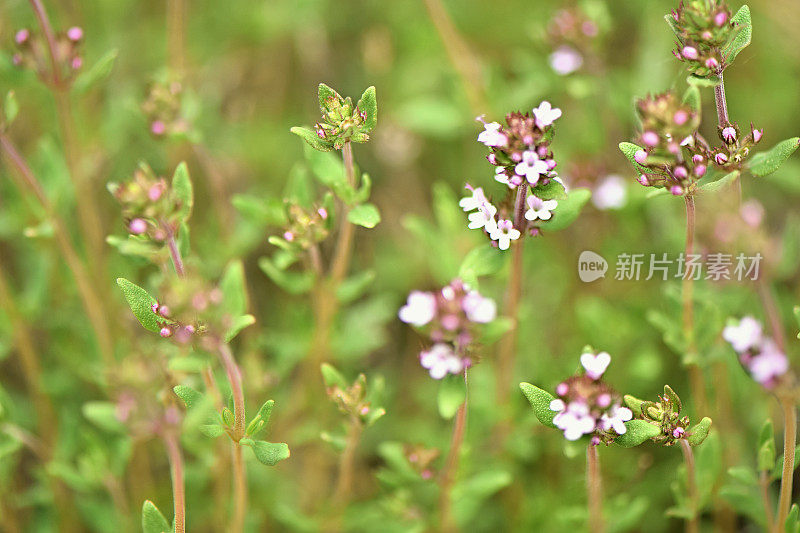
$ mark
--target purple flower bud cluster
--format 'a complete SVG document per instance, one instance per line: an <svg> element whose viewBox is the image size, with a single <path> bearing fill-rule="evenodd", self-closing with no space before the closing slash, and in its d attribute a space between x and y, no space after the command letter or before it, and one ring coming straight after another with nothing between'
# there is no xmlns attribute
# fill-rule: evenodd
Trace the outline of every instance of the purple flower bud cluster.
<svg viewBox="0 0 800 533"><path fill-rule="evenodd" d="M320 108L322 115L321 120L315 124L314 129L320 140L338 150L348 141L363 143L368 141L371 129L367 121L367 113L365 109L360 109L358 104L354 104L350 97L343 97L336 91L324 85L320 85Z"/></svg>
<svg viewBox="0 0 800 533"><path fill-rule="evenodd" d="M610 443L619 435L625 434L627 430L625 422L631 420L633 415L630 409L622 406L622 397L600 379L611 361L609 354L605 352L595 353L591 351L585 351L580 358L585 373L568 378L556 387L556 398L550 404L550 409L557 412L552 422L564 432L564 437L568 440L575 441L586 435L592 435L592 444L596 445L602 442Z"/></svg>
<svg viewBox="0 0 800 533"><path fill-rule="evenodd" d="M434 379L441 379L448 374L460 374L473 363L472 358L466 355L476 337L477 326L491 322L496 318L497 309L494 301L471 289L460 280L456 279L436 293L430 292L414 291L410 293L406 304L399 310L399 318L404 322L420 328L424 327L434 345L430 349L421 351L420 361Z"/></svg>
<svg viewBox="0 0 800 533"><path fill-rule="evenodd" d="M763 129L756 129L751 122L749 132L743 136L737 123L729 123L718 128L718 133L722 143L719 147L711 149L709 155L710 159L720 168L729 171L742 168L753 147L760 141L763 136Z"/></svg>
<svg viewBox="0 0 800 533"><path fill-rule="evenodd" d="M739 360L754 380L770 391L778 387L789 378L789 362L787 357L771 338L764 336L761 323L751 316L746 316L737 322L733 321L726 326L722 334L723 338L730 343L739 356Z"/></svg>
<svg viewBox="0 0 800 533"><path fill-rule="evenodd" d="M698 76L703 77L720 74L727 66L723 52L728 44L735 38L740 29L732 19L732 13L723 0L705 0L699 1L681 2L678 8L672 11L670 21L678 40L673 53L679 60L686 63L689 71Z"/></svg>
<svg viewBox="0 0 800 533"><path fill-rule="evenodd" d="M152 84L149 89L147 99L142 103L141 108L146 117L150 133L158 139L169 135L179 135L187 133L190 128L189 118L185 116L183 108L183 85L177 81L166 82L158 81Z"/></svg>
<svg viewBox="0 0 800 533"><path fill-rule="evenodd" d="M180 200L173 195L167 182L164 178L157 177L150 168L143 164L135 172L133 178L127 182L120 184L110 184L109 189L122 206L122 214L128 232L132 235L150 239L159 243L163 242L168 238L169 232L176 232L180 221L176 218L181 206Z"/></svg>
<svg viewBox="0 0 800 533"><path fill-rule="evenodd" d="M288 224L282 233L283 240L291 246L306 250L327 238L332 228L333 219L329 215L329 211L332 207L315 206L310 208L306 208L298 204L288 202L285 206Z"/></svg>
<svg viewBox="0 0 800 533"><path fill-rule="evenodd" d="M34 35L26 27L15 32L14 40L17 50L11 58L15 66L33 69L40 78L47 83L59 83L72 80L83 66L83 59L81 55L81 50L84 39L84 32L82 28L76 26L56 35L52 52L55 56L56 67L58 72L52 72L51 50L48 43L44 39Z"/></svg>
<svg viewBox="0 0 800 533"><path fill-rule="evenodd" d="M558 9L547 26L547 40L554 50L549 57L551 68L558 74L564 76L579 70L584 63L584 57L592 53L594 42L599 33L599 25L578 7Z"/></svg>
<svg viewBox="0 0 800 533"><path fill-rule="evenodd" d="M495 168L495 180L507 186L504 199L496 205L489 200L481 187L465 186L473 195L460 200L460 207L469 214L469 229L481 229L500 250L507 250L512 242L519 239L523 233L537 236L540 222L549 220L558 203L552 196L552 182L556 181L556 188L563 192L564 188L555 169L557 164L549 148L554 132L553 124L561 115L561 110L544 101L530 113L513 112L506 116L506 127L496 122L486 123L481 116L477 119L484 123L484 131L480 133L477 140L491 149L487 159ZM523 204L515 205L516 191L524 191ZM515 212L527 206L528 210L519 213ZM519 214L524 213L525 220L519 220ZM527 196L529 188L532 196Z"/></svg>

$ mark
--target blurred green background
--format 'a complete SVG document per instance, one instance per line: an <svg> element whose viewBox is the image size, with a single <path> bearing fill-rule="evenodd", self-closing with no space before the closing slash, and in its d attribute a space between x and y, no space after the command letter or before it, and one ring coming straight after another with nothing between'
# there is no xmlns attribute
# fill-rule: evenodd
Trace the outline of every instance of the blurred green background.
<svg viewBox="0 0 800 533"><path fill-rule="evenodd" d="M481 242L456 205L466 182L499 192L474 117L485 113L489 121L548 100L564 111L552 147L568 185L596 187L611 175L622 176L626 200L614 210L589 205L569 230L545 235L526 245L524 293L515 381L531 381L549 390L576 370L581 347L588 343L613 355L607 379L619 391L653 399L667 382L683 397L689 416L710 415L719 431L698 453L715 495L703 521L708 529L720 518L728 466L754 464L758 429L775 405L746 375L718 334L728 316L762 315L752 284L699 284L698 326L709 338L701 355L713 412L695 413L684 368L661 334L680 322L677 282L615 282L612 260L618 253L680 253L684 244L683 205L677 198L647 199L616 145L636 134L633 98L685 86L685 71L670 53L673 37L663 18L674 2L442 1L186 1L183 27L185 48L181 113L188 119L190 136L153 137L142 106L154 81L172 78L166 2L131 0L63 0L46 4L56 29L80 24L85 30L84 62L90 66L113 48L120 54L109 77L74 101L81 172L91 181L91 199L101 211L104 235L122 235L126 230L106 183L127 180L141 160L168 177L178 162L186 159L196 189L190 267L215 280L229 259L241 256L246 266L251 311L258 321L237 340L236 356L245 369L249 405L270 396L276 400L272 438L290 443L292 458L273 469L251 465L249 530L318 530L325 522L302 501L314 484L325 498L333 473L322 470L312 481L301 476L302 450L320 445L319 433L338 431L334 404L316 405L315 416L283 419L296 390L323 384L298 381L297 364L305 355L313 323L307 297L286 294L258 269L258 258L273 252L266 238L282 230L231 206L234 198L280 199L290 172L303 161L303 144L288 128L318 121L316 86L320 81L356 98L369 84L377 87L379 121L370 143L354 147L357 164L372 177L382 221L374 231L358 230L353 270L375 269L372 290L341 313L333 338L335 363L346 375L386 376L386 417L365 432L359 455L355 501L348 511L345 528L354 531L420 531L428 527L436 506L435 483L398 474L399 442L447 450L451 425L436 412L436 385L416 362L422 339L394 317L410 289L434 289L453 279L465 254ZM171 514L169 471L160 441L99 428L82 414L86 401L120 401L116 382L146 381L153 369L142 363L159 351L130 318L113 280L120 275L152 286L160 274L142 261L107 249L106 278L92 280L112 306L118 368L104 369L77 296L40 209L9 180L10 166L0 166L0 260L17 309L32 332L42 359L41 385L56 406L60 437L54 459L44 466L14 432L36 432L32 406L17 358L9 309L0 311L0 511L11 530L50 531L55 527L48 478L65 483L86 531L116 531L137 527L140 504L147 497ZM491 434L499 415L495 404L491 349L471 374L467 445L459 479L458 522L468 531L524 530L563 531L585 523L583 450L537 424L522 396L514 397L512 434L502 450ZM765 147L798 133L800 81L800 3L793 0L752 0L753 42L725 74L730 116L743 127L763 127ZM0 90L15 91L21 111L9 134L29 162L59 212L79 230L52 95L33 73L12 66L14 31L37 24L27 1L3 0L0 4ZM678 450L646 445L634 450L601 449L609 530L671 531L682 525L664 514L675 502L671 489L681 462ZM788 332L792 306L800 301L797 261L800 256L800 164L795 157L769 178L744 180L744 196L762 201L766 214L758 241ZM189 531L221 531L229 499L212 480L228 452L187 428L185 438ZM698 198L698 243L703 250L718 250L717 223L729 207L722 198ZM578 8L597 25L597 35L565 39L552 29L559 10ZM607 278L587 285L576 277L577 256L592 249L612 262ZM551 68L550 54L568 43L584 60L580 69L562 76ZM502 303L506 278L502 275L481 281L481 291ZM704 133L715 135L712 89L703 89ZM734 503L737 525L753 524L745 508ZM159 391L132 387L134 398ZM723 386L731 403L718 402Z"/></svg>

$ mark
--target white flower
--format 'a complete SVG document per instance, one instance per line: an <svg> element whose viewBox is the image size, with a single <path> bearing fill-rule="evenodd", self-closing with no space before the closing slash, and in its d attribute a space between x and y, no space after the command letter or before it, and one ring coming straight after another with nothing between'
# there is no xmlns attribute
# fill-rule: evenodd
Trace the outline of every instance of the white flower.
<svg viewBox="0 0 800 533"><path fill-rule="evenodd" d="M539 159L538 155L533 151L525 151L522 155L522 161L515 166L515 174L526 177L531 185L536 185L541 175L547 173L549 169L545 161Z"/></svg>
<svg viewBox="0 0 800 533"><path fill-rule="evenodd" d="M494 147L505 146L507 142L507 137L504 133L500 132L501 125L496 122L484 124L485 130L479 134L477 140L485 145L489 147Z"/></svg>
<svg viewBox="0 0 800 533"><path fill-rule="evenodd" d="M561 110L558 108L552 108L550 103L547 101L543 101L538 108L534 108L532 111L535 116L535 122L537 127L542 129L554 123L562 114Z"/></svg>
<svg viewBox="0 0 800 533"><path fill-rule="evenodd" d="M509 220L504 219L499 221L492 228L488 223L486 227L489 232L489 235L492 240L498 241L498 248L502 250L507 250L510 246L510 240L517 240L521 235L520 231L513 227L513 223Z"/></svg>
<svg viewBox="0 0 800 533"><path fill-rule="evenodd" d="M549 57L549 62L552 69L558 74L563 76L571 73L579 69L583 63L583 58L581 54L573 48L566 45L562 45L553 52Z"/></svg>
<svg viewBox="0 0 800 533"><path fill-rule="evenodd" d="M511 182L508 175L507 176L505 167L498 167L495 171L495 180L508 186L508 187L513 189L515 186Z"/></svg>
<svg viewBox="0 0 800 533"><path fill-rule="evenodd" d="M625 205L627 198L627 192L626 181L618 175L610 175L605 177L601 183L596 187L592 196L592 201L597 208L602 210L613 209L619 209Z"/></svg>
<svg viewBox="0 0 800 533"><path fill-rule="evenodd" d="M493 321L496 316L496 304L492 299L484 297L474 290L468 292L465 296L462 302L462 307L468 319L473 322L480 323L487 323Z"/></svg>
<svg viewBox="0 0 800 533"><path fill-rule="evenodd" d="M762 336L762 327L760 323L751 316L745 316L740 321L738 325L730 325L724 328L722 335L725 340L730 343L737 353L742 353L747 351L761 342Z"/></svg>
<svg viewBox="0 0 800 533"><path fill-rule="evenodd" d="M594 431L596 427L596 421L589 413L589 408L584 402L574 401L566 406L563 401L558 399L552 401L549 408L554 411L559 411L557 415L552 419L555 426L564 431L564 435L566 439L572 441L577 440L582 436L590 433Z"/></svg>
<svg viewBox="0 0 800 533"><path fill-rule="evenodd" d="M526 200L529 208L525 213L525 218L528 220L533 221L537 219L544 220L549 220L551 217L551 211L557 207L558 203L556 200L543 200L534 195L530 195Z"/></svg>
<svg viewBox="0 0 800 533"><path fill-rule="evenodd" d="M479 208L488 201L481 187L473 189L467 184L467 188L471 190L473 196L462 198L459 203L459 206L466 212L472 211Z"/></svg>
<svg viewBox="0 0 800 533"><path fill-rule="evenodd" d="M489 222L494 220L494 216L497 212L497 208L490 203L486 202L478 208L478 210L468 215L469 222L468 227L470 229L477 229L485 227Z"/></svg>
<svg viewBox="0 0 800 533"><path fill-rule="evenodd" d="M455 353L450 345L442 343L437 343L429 350L420 353L420 362L423 367L429 370L430 376L435 379L441 379L448 374L460 374L464 369L464 361L459 357Z"/></svg>
<svg viewBox="0 0 800 533"><path fill-rule="evenodd" d="M772 385L774 380L786 373L789 367L789 363L785 354L781 352L772 340L768 339L763 344L761 353L760 353L748 361L747 366L754 380L768 388Z"/></svg>
<svg viewBox="0 0 800 533"><path fill-rule="evenodd" d="M580 360L582 365L586 371L586 375L595 380L599 379L604 373L611 361L610 355L606 352L601 352L595 355L591 353L585 353L581 355Z"/></svg>
<svg viewBox="0 0 800 533"><path fill-rule="evenodd" d="M434 317L436 313L436 297L431 293L418 291L414 291L409 294L407 304L400 309L399 313L399 317L402 321L418 327L429 323Z"/></svg>
<svg viewBox="0 0 800 533"><path fill-rule="evenodd" d="M619 435L625 434L627 429L624 422L631 420L633 415L631 410L625 407L615 406L611 408L610 413L603 414L598 425L604 431L608 431L612 429Z"/></svg>

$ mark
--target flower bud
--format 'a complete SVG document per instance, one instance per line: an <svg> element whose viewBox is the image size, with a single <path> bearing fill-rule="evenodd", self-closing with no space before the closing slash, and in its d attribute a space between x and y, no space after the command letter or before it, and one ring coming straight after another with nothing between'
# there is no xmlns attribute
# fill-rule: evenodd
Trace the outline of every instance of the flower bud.
<svg viewBox="0 0 800 533"><path fill-rule="evenodd" d="M318 215L324 220L326 220L328 217L328 213L326 209L324 208L319 208L317 211Z"/></svg>
<svg viewBox="0 0 800 533"><path fill-rule="evenodd" d="M734 128L730 126L728 126L722 129L722 136L726 143L733 144L736 140L736 132Z"/></svg>
<svg viewBox="0 0 800 533"><path fill-rule="evenodd" d="M753 140L754 143L758 143L761 139L763 135L763 129L758 130L753 128L752 132Z"/></svg>
<svg viewBox="0 0 800 533"><path fill-rule="evenodd" d="M163 135L166 131L166 126L164 122L160 120L156 120L151 123L150 129L152 134L159 136Z"/></svg>
<svg viewBox="0 0 800 533"><path fill-rule="evenodd" d="M701 163L704 161L704 157L703 156L699 154L695 154L692 158L692 162L696 165Z"/></svg>
<svg viewBox="0 0 800 533"><path fill-rule="evenodd" d="M556 388L556 392L558 396L566 396L569 390L569 385L568 387L567 383L561 382Z"/></svg>
<svg viewBox="0 0 800 533"><path fill-rule="evenodd" d="M710 69L716 71L719 67L719 61L715 58L713 57L709 57L705 62L705 66Z"/></svg>
<svg viewBox="0 0 800 533"><path fill-rule="evenodd" d="M681 126L687 122L689 118L689 114L684 110L679 110L673 115L673 120L676 125Z"/></svg>
<svg viewBox="0 0 800 533"><path fill-rule="evenodd" d="M687 178L688 174L687 169L683 166L679 166L674 169L674 175L678 178L682 180Z"/></svg>
<svg viewBox="0 0 800 533"><path fill-rule="evenodd" d="M167 338L171 336L172 335L172 331L167 327L162 327L159 333L162 338Z"/></svg>
<svg viewBox="0 0 800 533"><path fill-rule="evenodd" d="M75 42L80 41L83 37L83 30L79 27L75 26L67 29L67 36L70 41Z"/></svg>
<svg viewBox="0 0 800 533"><path fill-rule="evenodd" d="M82 67L83 63L82 57L78 56L73 58L71 62L71 66L73 70L78 70Z"/></svg>
<svg viewBox="0 0 800 533"><path fill-rule="evenodd" d="M634 156L634 160L638 163L643 165L646 163L647 157L647 152L643 150L639 150L635 152Z"/></svg>
<svg viewBox="0 0 800 533"><path fill-rule="evenodd" d="M129 230L131 234L138 235L143 234L147 229L147 225L146 221L140 218L134 218L129 224Z"/></svg>
<svg viewBox="0 0 800 533"><path fill-rule="evenodd" d="M728 162L728 158L725 154L720 152L720 153L715 154L714 159L716 163L717 164L721 166Z"/></svg>
<svg viewBox="0 0 800 533"><path fill-rule="evenodd" d="M684 46L681 52L682 55L685 59L694 60L698 59L699 55L697 49L691 46Z"/></svg>
<svg viewBox="0 0 800 533"><path fill-rule="evenodd" d="M657 146L659 142L659 138L658 134L652 131L647 131L642 134L642 140L644 144L650 147Z"/></svg>
<svg viewBox="0 0 800 533"><path fill-rule="evenodd" d="M637 180L641 185L645 186L649 186L649 181L646 175L643 174L639 176L639 177Z"/></svg>
<svg viewBox="0 0 800 533"><path fill-rule="evenodd" d="M161 305L158 309L158 314L165 318L169 316L169 307L165 305Z"/></svg>
<svg viewBox="0 0 800 533"><path fill-rule="evenodd" d="M286 231L283 235L284 239L289 242L292 242L294 239L294 235L292 232L288 231Z"/></svg>
<svg viewBox="0 0 800 533"><path fill-rule="evenodd" d="M698 178L703 176L706 172L707 168L705 165L699 165L694 168L694 173Z"/></svg>
<svg viewBox="0 0 800 533"><path fill-rule="evenodd" d="M680 185L675 185L670 188L670 193L675 196L679 196L683 194L684 190L683 189Z"/></svg>
<svg viewBox="0 0 800 533"><path fill-rule="evenodd" d="M158 310L160 306L158 303L153 303L151 306L151 310L154 314L158 314Z"/></svg>
<svg viewBox="0 0 800 533"><path fill-rule="evenodd" d="M721 27L728 21L728 17L726 12L723 12L725 11L717 13L714 17L714 23L717 27Z"/></svg>
<svg viewBox="0 0 800 533"><path fill-rule="evenodd" d="M672 433L673 438L678 439L683 438L685 434L685 429L679 426L674 429Z"/></svg>
<svg viewBox="0 0 800 533"><path fill-rule="evenodd" d="M24 44L28 41L30 37L30 33L28 29L20 29L15 35L15 40L16 44L20 45Z"/></svg>

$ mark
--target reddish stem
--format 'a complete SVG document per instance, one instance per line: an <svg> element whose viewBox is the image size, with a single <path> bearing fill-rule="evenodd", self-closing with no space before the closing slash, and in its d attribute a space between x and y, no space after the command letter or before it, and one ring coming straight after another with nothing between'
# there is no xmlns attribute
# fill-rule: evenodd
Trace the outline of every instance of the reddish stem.
<svg viewBox="0 0 800 533"><path fill-rule="evenodd" d="M175 533L185 533L185 494L183 464L183 457L181 452L177 434L172 431L168 431L164 436L164 440L168 453L171 470L174 510Z"/></svg>

